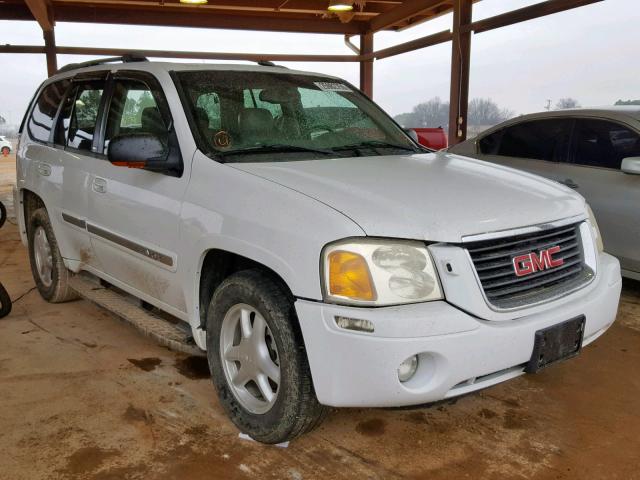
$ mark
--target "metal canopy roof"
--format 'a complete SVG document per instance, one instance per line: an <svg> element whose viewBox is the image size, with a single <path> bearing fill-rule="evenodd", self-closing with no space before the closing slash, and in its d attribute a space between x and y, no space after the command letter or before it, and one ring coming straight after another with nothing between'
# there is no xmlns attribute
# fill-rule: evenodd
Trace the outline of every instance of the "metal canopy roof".
<svg viewBox="0 0 640 480"><path fill-rule="evenodd" d="M353 0L354 11L343 13L328 12L329 0L210 0L204 5L187 5L175 0L0 0L0 20L37 20L43 32L44 46L30 45L0 45L0 53L20 53L45 54L49 76L57 71L57 54L121 56L136 53L149 57L162 58L215 59L298 61L358 62L360 69L360 89L372 97L374 61L445 42L452 42L449 135L450 145L466 139L470 63L472 35L598 2L603 0L548 0L478 21L472 20L472 6L480 0ZM347 45L354 53L346 55L255 54L218 52L188 52L59 46L55 42L54 28L57 21L70 22L236 29L267 31L344 34ZM452 28L410 41L376 51L374 47L374 33L385 30L398 31L429 20L453 11ZM354 36L360 36L359 48L348 40Z"/></svg>
<svg viewBox="0 0 640 480"><path fill-rule="evenodd" d="M451 11L455 0L356 0L352 12L333 13L327 10L328 0L211 0L205 5L189 5L173 0L6 0L0 4L0 19L33 20L36 16L42 25L51 28L55 21L193 27L343 34L358 34L377 31L403 29Z"/></svg>

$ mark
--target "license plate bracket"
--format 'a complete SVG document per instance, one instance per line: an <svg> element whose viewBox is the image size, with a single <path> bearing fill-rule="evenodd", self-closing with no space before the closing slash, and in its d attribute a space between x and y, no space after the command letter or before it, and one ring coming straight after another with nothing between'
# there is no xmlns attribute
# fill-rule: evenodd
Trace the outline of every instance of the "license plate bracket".
<svg viewBox="0 0 640 480"><path fill-rule="evenodd" d="M582 315L555 325L539 330L535 334L535 340L532 355L525 368L525 372L530 373L534 373L548 366L575 356L579 353L582 347L584 332L585 316Z"/></svg>

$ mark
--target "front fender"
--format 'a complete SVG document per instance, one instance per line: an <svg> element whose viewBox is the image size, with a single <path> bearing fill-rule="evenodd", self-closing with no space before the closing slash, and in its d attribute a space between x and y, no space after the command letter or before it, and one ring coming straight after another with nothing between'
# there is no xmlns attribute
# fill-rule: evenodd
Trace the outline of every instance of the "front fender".
<svg viewBox="0 0 640 480"><path fill-rule="evenodd" d="M181 245L182 269L189 315L192 325L199 325L199 289L200 270L206 252L212 249L219 249L248 258L272 270L282 278L295 296L310 299L322 300L319 263L321 251L326 244L341 238L366 235L361 228L345 215L310 197L267 180L216 162L197 151L193 163L193 172L181 214Z"/></svg>

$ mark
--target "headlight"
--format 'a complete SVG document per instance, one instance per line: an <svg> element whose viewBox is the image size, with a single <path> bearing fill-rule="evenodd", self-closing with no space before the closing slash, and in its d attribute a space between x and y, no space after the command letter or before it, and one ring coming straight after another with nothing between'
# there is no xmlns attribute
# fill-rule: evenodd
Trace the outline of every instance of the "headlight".
<svg viewBox="0 0 640 480"><path fill-rule="evenodd" d="M325 300L337 303L357 305L375 305L375 306L422 302L442 299L442 291L430 254L423 243L415 241L407 241L364 239L359 240L351 239L328 245L324 250L322 256L322 264L323 284Z"/></svg>
<svg viewBox="0 0 640 480"><path fill-rule="evenodd" d="M588 220L591 225L594 239L599 253L602 253L604 250L602 237L594 214L592 210L587 203Z"/></svg>

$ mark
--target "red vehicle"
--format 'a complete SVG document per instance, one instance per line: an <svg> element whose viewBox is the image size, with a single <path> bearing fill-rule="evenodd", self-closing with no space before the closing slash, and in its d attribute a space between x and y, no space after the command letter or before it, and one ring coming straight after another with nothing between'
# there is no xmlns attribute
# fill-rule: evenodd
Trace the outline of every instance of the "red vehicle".
<svg viewBox="0 0 640 480"><path fill-rule="evenodd" d="M437 128L410 128L409 130L415 132L418 141L421 145L434 150L440 150L448 147L448 140L443 128L439 127Z"/></svg>

